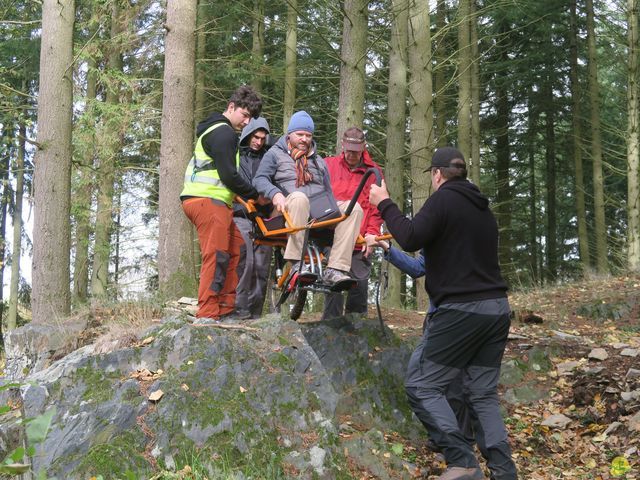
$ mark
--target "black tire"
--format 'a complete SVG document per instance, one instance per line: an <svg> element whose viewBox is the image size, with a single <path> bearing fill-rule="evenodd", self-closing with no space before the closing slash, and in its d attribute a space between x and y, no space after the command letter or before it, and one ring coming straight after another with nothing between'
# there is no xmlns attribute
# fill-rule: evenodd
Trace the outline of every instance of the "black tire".
<svg viewBox="0 0 640 480"><path fill-rule="evenodd" d="M296 321L298 320L303 312L307 296L307 290L298 287L296 292L294 294L294 302L290 312L290 316L291 320Z"/></svg>
<svg viewBox="0 0 640 480"><path fill-rule="evenodd" d="M271 267L271 284L269 287L270 294L271 312L281 313L281 306L288 296L283 289L287 287L285 282L284 288L279 288L278 285L279 278L278 271L282 272L285 267L285 263L282 258L281 249L277 248L274 248L274 261Z"/></svg>

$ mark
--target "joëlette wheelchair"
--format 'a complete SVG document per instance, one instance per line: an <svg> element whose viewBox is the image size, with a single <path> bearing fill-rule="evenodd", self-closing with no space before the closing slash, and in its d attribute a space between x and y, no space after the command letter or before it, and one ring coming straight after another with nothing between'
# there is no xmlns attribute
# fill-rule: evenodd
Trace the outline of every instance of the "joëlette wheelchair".
<svg viewBox="0 0 640 480"><path fill-rule="evenodd" d="M272 283L270 287L271 307L279 312L283 304L288 301L292 305L288 316L294 321L302 315L308 291L321 293L338 292L350 289L357 283L353 278L333 285L325 284L322 279L326 261L325 251L330 247L333 241L333 227L347 218L351 213L370 175L376 175L376 184L380 186L382 178L378 169L370 168L365 173L344 213L339 217L330 220L318 221L312 218L306 225L294 225L286 211L281 215L265 218L259 214L252 199L248 202L236 196L236 201L242 204L247 212L247 217L254 222L253 239L256 244L274 246L274 268L272 272ZM314 280L308 281L297 272L290 276L290 263L285 261L283 254L289 235L301 231L305 231L301 262L306 263L310 271L316 275ZM389 239L391 235L381 235L377 239ZM363 244L364 240L360 235L356 243Z"/></svg>

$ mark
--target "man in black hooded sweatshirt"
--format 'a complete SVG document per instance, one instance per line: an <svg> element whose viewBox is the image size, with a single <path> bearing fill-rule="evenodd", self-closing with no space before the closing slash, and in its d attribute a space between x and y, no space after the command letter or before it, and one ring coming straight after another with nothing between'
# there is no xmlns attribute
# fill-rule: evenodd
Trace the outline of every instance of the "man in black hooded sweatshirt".
<svg viewBox="0 0 640 480"><path fill-rule="evenodd" d="M500 413L497 391L501 363L510 325L510 309L506 294L507 286L501 276L498 261L498 228L486 197L468 180L464 155L453 147L441 147L434 154L429 169L434 192L413 219L406 218L390 198L385 185L371 187L370 202L378 207L390 233L404 250L411 251L422 249L429 260L426 288L432 303L438 308L427 324L422 340L414 352L408 366L405 387L411 407L428 432L430 437L443 451L448 468L438 479L444 480L475 480L485 478L470 444L466 441L445 395L446 388L462 374L465 398L469 407L478 445L487 462L493 480L512 480L517 478L506 429Z"/></svg>

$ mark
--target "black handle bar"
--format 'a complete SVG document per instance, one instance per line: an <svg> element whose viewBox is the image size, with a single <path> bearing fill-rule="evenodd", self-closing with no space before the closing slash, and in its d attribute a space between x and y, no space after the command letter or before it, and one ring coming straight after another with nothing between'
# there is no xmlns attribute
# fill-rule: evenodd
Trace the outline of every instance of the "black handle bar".
<svg viewBox="0 0 640 480"><path fill-rule="evenodd" d="M381 186L382 179L382 175L378 168L374 167L367 169L362 178L344 214L349 217L364 187L369 176L373 173L376 177L375 185Z"/></svg>

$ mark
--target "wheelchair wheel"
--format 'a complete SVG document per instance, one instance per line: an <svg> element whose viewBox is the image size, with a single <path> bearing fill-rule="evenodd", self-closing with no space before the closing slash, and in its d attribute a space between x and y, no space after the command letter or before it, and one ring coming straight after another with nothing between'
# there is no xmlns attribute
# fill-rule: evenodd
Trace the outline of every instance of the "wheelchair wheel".
<svg viewBox="0 0 640 480"><path fill-rule="evenodd" d="M303 312L308 291L298 287L292 296L293 304L291 308L290 315L291 320L297 321L300 317Z"/></svg>

